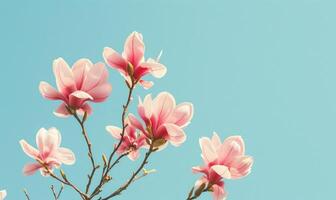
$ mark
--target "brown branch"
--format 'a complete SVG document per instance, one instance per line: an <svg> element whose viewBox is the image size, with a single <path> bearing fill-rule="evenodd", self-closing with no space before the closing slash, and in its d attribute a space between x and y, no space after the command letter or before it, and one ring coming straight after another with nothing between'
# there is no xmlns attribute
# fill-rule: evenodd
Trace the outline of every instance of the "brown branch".
<svg viewBox="0 0 336 200"><path fill-rule="evenodd" d="M92 144L89 138L84 124L87 116L87 114L86 112L81 120L80 118L76 112L72 112L73 115L76 120L79 124L82 130L82 135L83 135L87 145L88 150L88 154L92 167L92 169L89 175L88 176L88 182L86 185L85 194L88 194L92 181L93 178L96 171L99 167L99 165L96 165L93 157L92 148Z"/></svg>
<svg viewBox="0 0 336 200"><path fill-rule="evenodd" d="M205 193L203 192L207 192L211 191L212 184L208 184L208 185L207 187L204 183L204 185L201 185L198 189L197 187L195 191L195 187L191 187L193 188L191 189L186 200L192 200L196 199L201 196L201 194Z"/></svg>
<svg viewBox="0 0 336 200"><path fill-rule="evenodd" d="M27 200L30 200L30 198L28 193L26 189L23 190L23 191Z"/></svg>
<svg viewBox="0 0 336 200"><path fill-rule="evenodd" d="M56 180L65 185L67 185L74 189L81 197L84 200L89 200L88 196L84 193L76 186L68 180L68 179L62 169L61 171L60 169L61 175L63 179L60 178L53 173L49 168L42 160L36 159L43 167L46 171L48 175L49 175Z"/></svg>
<svg viewBox="0 0 336 200"><path fill-rule="evenodd" d="M112 163L113 158L116 153L120 147L122 143L127 125L125 124L125 120L128 108L132 99L132 95L135 85L135 83L130 86L128 85L129 90L127 100L125 105L123 105L123 111L121 117L122 128L122 132L120 133L121 137L118 143L110 155L108 160L106 164L104 166L101 177L99 183L90 196L90 198L92 198L100 193L104 184L108 182L110 180L109 175L108 175L112 168L124 157L129 154L122 154Z"/></svg>
<svg viewBox="0 0 336 200"><path fill-rule="evenodd" d="M64 188L64 184L62 182L61 187L58 193L56 193L54 185L51 185L50 189L51 189L54 199L54 200L58 200Z"/></svg>
<svg viewBox="0 0 336 200"><path fill-rule="evenodd" d="M123 185L111 194L108 196L104 198L99 198L102 200L107 200L115 196L120 195L122 191L126 190L130 184L136 180L137 180L137 176L148 162L148 159L152 152L153 153L155 151L154 148L154 141L152 141L152 142L149 149L145 155L144 159L141 164L135 172L134 171L130 179Z"/></svg>

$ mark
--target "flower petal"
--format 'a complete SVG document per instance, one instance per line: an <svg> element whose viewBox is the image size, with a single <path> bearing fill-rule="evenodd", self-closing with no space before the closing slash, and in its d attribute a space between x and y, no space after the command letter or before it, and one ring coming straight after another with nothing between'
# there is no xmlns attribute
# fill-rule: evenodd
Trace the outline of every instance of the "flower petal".
<svg viewBox="0 0 336 200"><path fill-rule="evenodd" d="M211 140L212 143L216 151L220 149L221 145L222 145L221 140L217 133L215 132L214 132L212 137Z"/></svg>
<svg viewBox="0 0 336 200"><path fill-rule="evenodd" d="M240 136L231 136L227 138L226 138L223 143L221 147L218 152L218 154L220 158L220 162L225 164L228 165L238 156L240 156L244 154L245 148L244 142Z"/></svg>
<svg viewBox="0 0 336 200"><path fill-rule="evenodd" d="M193 105L190 103L182 103L177 106L176 107L169 118L169 120L168 121L177 125L181 127L183 127L187 126L190 122L193 116Z"/></svg>
<svg viewBox="0 0 336 200"><path fill-rule="evenodd" d="M89 59L83 58L81 59L80 59L73 64L72 70L77 89L80 90L82 87L83 83L85 80L87 73L91 68L93 65L93 64Z"/></svg>
<svg viewBox="0 0 336 200"><path fill-rule="evenodd" d="M67 104L63 103L54 111L54 114L58 117L63 117L61 118L67 117L71 115L66 107L66 105Z"/></svg>
<svg viewBox="0 0 336 200"><path fill-rule="evenodd" d="M47 99L54 100L63 100L64 98L62 94L60 93L55 89L48 83L43 81L41 81L39 85L39 89L42 96Z"/></svg>
<svg viewBox="0 0 336 200"><path fill-rule="evenodd" d="M251 171L251 170L253 163L253 158L249 156L241 156L237 158L232 162L230 169L230 171L232 175L232 179L236 179L244 177L248 175Z"/></svg>
<svg viewBox="0 0 336 200"><path fill-rule="evenodd" d="M139 150L133 150L135 151L131 151L128 156L129 159L133 161L134 161L138 158L140 154L139 155Z"/></svg>
<svg viewBox="0 0 336 200"><path fill-rule="evenodd" d="M139 84L145 89L146 89L146 90L151 88L154 84L152 81L139 80Z"/></svg>
<svg viewBox="0 0 336 200"><path fill-rule="evenodd" d="M58 148L57 153L57 159L61 162L67 165L73 165L75 162L76 161L74 153L69 149L61 147L62 148Z"/></svg>
<svg viewBox="0 0 336 200"><path fill-rule="evenodd" d="M59 58L53 61L53 69L56 80L56 82L58 89L63 95L63 96L67 96L75 90L76 90L76 86L72 72L68 65L64 60L63 58Z"/></svg>
<svg viewBox="0 0 336 200"><path fill-rule="evenodd" d="M145 47L143 42L143 38L141 34L137 32L132 32L128 37L125 42L123 55L124 55L131 64L135 67L137 67L142 60L143 60Z"/></svg>
<svg viewBox="0 0 336 200"><path fill-rule="evenodd" d="M212 169L219 175L224 178L229 179L231 178L231 175L229 170L228 167L227 167L223 165L215 165L210 168Z"/></svg>
<svg viewBox="0 0 336 200"><path fill-rule="evenodd" d="M147 60L147 62L142 63L141 66L144 66L150 69L150 73L155 77L157 78L161 78L166 74L167 70L167 68L162 64L158 62L153 59L152 60L151 58Z"/></svg>
<svg viewBox="0 0 336 200"><path fill-rule="evenodd" d="M104 64L105 63L95 63L87 73L86 78L81 89L82 90L87 92L101 85L102 84L107 82L108 76L108 72Z"/></svg>
<svg viewBox="0 0 336 200"><path fill-rule="evenodd" d="M29 163L31 164L26 164L23 169L23 174L26 176L32 175L38 170L42 168L42 166L38 163Z"/></svg>
<svg viewBox="0 0 336 200"><path fill-rule="evenodd" d="M4 200L4 199L7 195L7 194L6 190L1 190L0 193L0 200Z"/></svg>
<svg viewBox="0 0 336 200"><path fill-rule="evenodd" d="M167 132L169 136L169 141L170 141L172 145L176 146L180 146L181 144L185 142L186 138L186 135L182 129L178 126L174 124L164 124L163 126L165 127Z"/></svg>
<svg viewBox="0 0 336 200"><path fill-rule="evenodd" d="M39 155L39 151L35 148L33 147L24 140L20 140L20 144L22 148L22 149L24 152L25 153L30 157L34 159L36 159Z"/></svg>
<svg viewBox="0 0 336 200"><path fill-rule="evenodd" d="M202 152L202 156L204 160L208 163L213 161L217 159L217 155L215 150L209 138L205 137L201 137L199 141Z"/></svg>
<svg viewBox="0 0 336 200"><path fill-rule="evenodd" d="M69 101L69 106L70 106L77 109L81 107L85 101L89 100L93 100L93 97L89 94L83 91L78 90L70 94Z"/></svg>
<svg viewBox="0 0 336 200"><path fill-rule="evenodd" d="M213 199L216 200L225 200L227 195L223 187L220 186L215 184L215 185L212 186L213 194Z"/></svg>
<svg viewBox="0 0 336 200"><path fill-rule="evenodd" d="M130 124L141 131L145 133L146 132L143 127L142 125L138 120L133 114L129 114L128 117Z"/></svg>
<svg viewBox="0 0 336 200"><path fill-rule="evenodd" d="M102 102L106 100L110 94L112 90L112 85L108 83L103 83L87 92L93 97L93 102Z"/></svg>
<svg viewBox="0 0 336 200"><path fill-rule="evenodd" d="M110 133L114 138L119 139L121 138L122 129L118 127L114 126L106 126L106 131Z"/></svg>
<svg viewBox="0 0 336 200"><path fill-rule="evenodd" d="M153 105L153 113L158 121L158 124L164 123L173 111L176 105L174 97L169 93L167 92L161 92L155 99Z"/></svg>
<svg viewBox="0 0 336 200"><path fill-rule="evenodd" d="M111 48L107 47L105 47L103 53L103 57L106 63L110 66L117 69L119 71L123 73L123 74L127 74L127 67L128 63L121 55Z"/></svg>

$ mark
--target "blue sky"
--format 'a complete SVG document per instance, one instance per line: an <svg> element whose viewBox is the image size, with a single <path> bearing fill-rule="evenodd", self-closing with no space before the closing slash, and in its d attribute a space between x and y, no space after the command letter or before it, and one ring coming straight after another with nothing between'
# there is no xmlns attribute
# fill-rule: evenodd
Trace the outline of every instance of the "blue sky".
<svg viewBox="0 0 336 200"><path fill-rule="evenodd" d="M120 51L128 34L135 30L143 33L146 46L146 56L156 56L163 49L162 62L168 67L168 73L162 80L155 80L155 87L147 91L137 87L135 97L151 93L155 95L162 91L168 91L176 97L177 102L192 101L195 108L194 119L186 130L188 138L185 144L178 148L169 147L151 158L148 168L155 168L158 172L141 180L133 185L121 196L115 199L156 199L161 200L184 199L198 176L191 173L191 167L201 163L198 139L203 136L211 136L213 131L217 131L222 138L239 133L245 140L247 152L255 158L255 164L252 172L245 180L227 181L226 188L231 200L280 200L284 199L305 200L336 199L333 184L336 175L334 169L336 165L334 158L336 133L336 60L334 55L336 49L335 2L326 0L237 0L233 1L221 0L212 1L180 0L161 1L155 0L136 0L122 1L100 0L47 1L37 0L31 1L5 0L0 2L0 39L1 75L0 84L1 94L0 187L8 190L8 199L23 199L22 189L27 187L32 199L52 199L49 187L54 181L38 176L24 177L21 172L23 165L30 160L20 149L18 141L23 138L34 144L36 131L41 127L57 127L62 133L64 146L72 148L79 160L75 165L63 167L74 181L83 187L83 179L90 167L86 155L86 147L81 137L79 128L73 119L59 119L52 114L58 103L45 100L39 95L38 84L42 80L55 84L51 66L54 58L62 57L71 63L82 57L87 57L95 62L102 61L102 50L107 45ZM105 131L105 125L119 125L120 112L127 92L122 79L116 71L109 69L113 92L106 103L94 105L94 113L87 123L89 133L93 141L95 154L108 153L115 141ZM137 164L125 159L111 175L116 179L107 189L111 190L126 179ZM73 199L77 197L70 189L66 189L61 199ZM135 102L129 111L135 112ZM209 194L199 199L211 199Z"/></svg>

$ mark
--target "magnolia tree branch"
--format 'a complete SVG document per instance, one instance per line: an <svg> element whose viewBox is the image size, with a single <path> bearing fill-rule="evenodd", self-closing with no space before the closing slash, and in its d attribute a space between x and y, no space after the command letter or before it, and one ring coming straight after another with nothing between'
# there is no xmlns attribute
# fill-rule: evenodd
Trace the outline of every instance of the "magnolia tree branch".
<svg viewBox="0 0 336 200"><path fill-rule="evenodd" d="M113 162L112 161L114 156L120 147L122 143L127 125L125 124L125 120L128 108L132 99L133 89L134 91L135 83L130 86L128 85L129 90L127 100L125 104L124 106L123 104L123 111L121 117L122 128L122 132L120 133L121 137L118 143L110 155L108 161L105 156L104 154L103 156L104 164L104 168L103 168L101 177L99 183L92 193L90 197L91 198L95 197L97 195L101 192L102 188L105 184L105 183L109 182L111 178L110 179L109 173L113 167L117 164L118 164L121 159L129 154L129 152L122 154Z"/></svg>
<svg viewBox="0 0 336 200"><path fill-rule="evenodd" d="M201 185L195 190L195 187L191 187L193 188L191 189L186 200L192 200L196 199L201 196L202 193L211 191L211 184L207 184L209 185L207 187L205 183L204 183Z"/></svg>
<svg viewBox="0 0 336 200"><path fill-rule="evenodd" d="M57 193L54 186L55 185L51 185L50 189L51 189L54 199L55 200L59 200L59 198L64 188L64 185L62 184L61 183L61 187L59 191Z"/></svg>
<svg viewBox="0 0 336 200"><path fill-rule="evenodd" d="M23 189L23 190L26 200L30 200L30 197L26 189Z"/></svg>
<svg viewBox="0 0 336 200"><path fill-rule="evenodd" d="M93 178L96 171L99 167L99 165L96 165L93 157L92 148L92 144L89 138L86 130L85 125L84 126L87 116L87 115L86 111L82 119L80 119L80 118L76 112L72 112L74 117L79 124L82 130L82 135L83 135L87 145L88 150L88 154L92 167L91 173L88 176L88 181L86 185L85 193L88 194L92 181Z"/></svg>
<svg viewBox="0 0 336 200"><path fill-rule="evenodd" d="M149 149L145 155L145 156L141 164L135 172L134 171L131 177L128 181L115 191L111 194L104 198L98 198L101 200L106 200L110 199L115 196L120 195L122 191L126 190L130 184L136 180L144 176L139 176L138 178L138 175L144 167L148 162L148 159L151 154L155 151L154 148L154 141L152 141L152 142Z"/></svg>

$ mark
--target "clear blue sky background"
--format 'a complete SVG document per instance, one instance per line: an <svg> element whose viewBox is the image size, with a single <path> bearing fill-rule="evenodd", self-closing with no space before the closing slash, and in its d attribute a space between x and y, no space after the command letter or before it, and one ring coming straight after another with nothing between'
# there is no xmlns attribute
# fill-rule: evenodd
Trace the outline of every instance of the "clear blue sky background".
<svg viewBox="0 0 336 200"><path fill-rule="evenodd" d="M22 188L28 188L32 200L52 199L49 186L55 182L39 175L24 177L21 172L23 165L30 160L20 149L18 141L23 138L34 144L36 131L41 127L57 126L63 134L63 145L72 148L79 161L73 166L64 166L65 170L76 183L83 187L83 178L89 170L86 154L86 148L81 137L79 128L73 119L59 119L51 113L59 103L43 100L38 91L38 84L42 79L55 85L51 64L54 59L61 56L71 63L82 56L101 62L103 47L110 46L121 51L126 36L135 30L143 33L147 48L146 56L155 56L163 48L162 62L168 67L168 74L161 80L155 81L155 87L148 91L138 88L135 96L168 91L175 95L178 102L189 101L194 102L195 112L193 121L187 129L188 139L184 145L179 148L170 147L150 158L149 168L156 168L158 172L134 184L121 196L115 199L125 200L138 199L173 200L184 199L189 189L198 176L191 173L191 167L201 163L198 137L211 135L216 130L223 138L233 134L240 134L245 138L247 153L254 156L255 162L252 173L245 180L227 181L226 187L230 200L309 200L336 199L334 184L336 163L335 159L336 119L336 61L335 56L336 36L336 22L335 2L331 0L220 0L214 1L178 0L162 1L154 0L132 1L96 0L46 0L33 1L3 0L0 4L0 51L1 65L0 92L1 120L0 143L0 188L7 188L9 200L23 199ZM126 89L119 74L110 69L110 81L113 85L113 92L107 102L94 105L94 113L87 123L89 134L93 141L95 155L110 151L114 141L105 131L105 124L119 125L121 106L126 97ZM136 164L125 159L112 175L116 179L108 188L112 190L129 176ZM79 199L70 189L66 189L61 199ZM201 199L210 199L210 195L204 195Z"/></svg>

